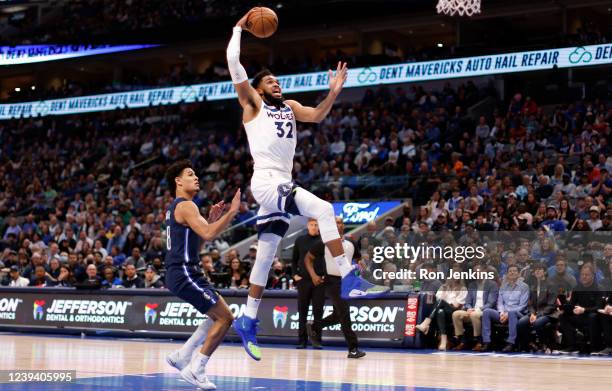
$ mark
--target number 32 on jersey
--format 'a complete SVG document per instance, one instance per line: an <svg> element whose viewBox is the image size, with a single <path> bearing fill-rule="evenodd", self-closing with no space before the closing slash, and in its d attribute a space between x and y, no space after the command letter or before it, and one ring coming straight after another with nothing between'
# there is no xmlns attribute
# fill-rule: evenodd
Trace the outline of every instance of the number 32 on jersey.
<svg viewBox="0 0 612 391"><path fill-rule="evenodd" d="M287 138L293 138L293 123L291 122L275 122L277 132L277 136L280 138L286 137Z"/></svg>

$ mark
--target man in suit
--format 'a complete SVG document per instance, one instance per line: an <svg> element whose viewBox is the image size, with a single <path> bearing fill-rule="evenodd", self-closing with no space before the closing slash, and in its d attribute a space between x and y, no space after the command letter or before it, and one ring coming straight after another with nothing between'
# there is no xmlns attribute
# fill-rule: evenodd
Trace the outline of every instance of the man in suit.
<svg viewBox="0 0 612 391"><path fill-rule="evenodd" d="M481 279L471 283L469 287L465 305L463 309L455 311L452 316L455 333L455 338L460 342L453 350L464 350L468 344L467 339L464 334L465 333L464 322L471 322L473 329L473 335L476 342L474 350L482 349L482 340L481 336L482 326L481 322L483 311L488 308L495 308L498 296L498 286L493 280ZM477 273L486 271L486 266L479 264L474 267L474 271L479 272Z"/></svg>
<svg viewBox="0 0 612 391"><path fill-rule="evenodd" d="M292 260L293 279L297 287L298 295L299 329L298 334L299 338L298 349L302 349L306 348L308 339L307 328L307 317L310 303L312 303L312 311L314 319L312 327L316 335L321 336L321 323L323 316L323 309L325 301L325 288L322 284L317 285L313 284L311 277L304 264L305 256L313 245L320 242L320 238L318 225L316 219L309 219L307 225L307 233L301 236L296 239L293 251ZM323 275L325 266L323 256L315 258L314 267L319 275ZM321 348L320 340L316 338L311 341L313 348L317 349Z"/></svg>
<svg viewBox="0 0 612 391"><path fill-rule="evenodd" d="M321 328L326 328L340 323L341 329L348 346L348 358L357 359L366 355L366 353L358 349L358 338L352 328L349 303L341 298L341 276L340 271L333 257L320 239L309 250L305 256L304 263L306 269L310 275L312 282L315 286L324 286L326 294L332 301L333 305L333 312L323 319L321 323ZM344 237L344 223L342 217L336 217L336 222L339 234L341 235L343 248L348 259L358 262L361 258L360 252L356 244L351 240ZM322 257L325 261L324 274L319 274L314 266L315 260ZM311 336L320 342L321 334Z"/></svg>
<svg viewBox="0 0 612 391"><path fill-rule="evenodd" d="M518 326L518 330L520 350L540 350L545 351L551 346L552 342L551 333L546 332L548 325L557 321L552 316L555 311L557 294L548 282L546 278L546 265L539 263L533 266L533 276L527 282L530 288L530 293L528 313L519 320ZM541 349L530 340L530 331L534 329L539 341L542 345Z"/></svg>

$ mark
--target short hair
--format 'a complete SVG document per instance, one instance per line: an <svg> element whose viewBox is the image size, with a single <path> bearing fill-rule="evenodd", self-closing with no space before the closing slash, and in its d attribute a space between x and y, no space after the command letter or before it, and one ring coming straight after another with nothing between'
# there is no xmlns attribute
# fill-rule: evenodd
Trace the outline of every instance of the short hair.
<svg viewBox="0 0 612 391"><path fill-rule="evenodd" d="M268 69L263 69L255 75L253 79L251 84L253 88L258 88L259 85L263 78L267 76L273 76L273 73Z"/></svg>
<svg viewBox="0 0 612 391"><path fill-rule="evenodd" d="M192 165L190 161L185 159L186 160L181 160L174 163L167 169L166 174L166 178L170 192L173 197L176 197L176 185L175 178L180 176L184 169L188 168L192 168Z"/></svg>
<svg viewBox="0 0 612 391"><path fill-rule="evenodd" d="M510 265L509 267L508 265L507 272L511 271L509 270L515 268L517 272L520 272L519 267L516 265Z"/></svg>

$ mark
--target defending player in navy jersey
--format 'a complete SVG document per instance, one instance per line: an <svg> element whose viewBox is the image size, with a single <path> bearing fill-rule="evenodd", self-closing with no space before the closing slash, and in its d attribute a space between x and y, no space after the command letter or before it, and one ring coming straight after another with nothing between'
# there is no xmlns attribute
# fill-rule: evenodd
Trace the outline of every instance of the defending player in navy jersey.
<svg viewBox="0 0 612 391"><path fill-rule="evenodd" d="M247 74L240 62L240 38L251 10L234 27L232 37L227 48L228 67L243 111L243 120L251 154L254 160L254 173L250 183L254 198L260 206L257 216L257 226L259 238L257 256L250 275L250 286L245 313L234 321L234 327L241 338L245 349L252 358L260 361L261 353L256 341L257 313L272 261L282 238L287 232L290 215L299 215L317 219L322 240L329 249L340 270L342 279L341 292L343 298L375 298L387 292L388 287L374 285L355 275L351 263L347 260L335 222L335 217L332 205L293 183L292 179L293 161L297 139L296 121L319 123L326 117L344 85L347 75L347 65L339 62L335 73L329 71L329 95L316 107L306 107L294 100L284 100L277 78L269 71L263 71L254 76L253 82L249 83Z"/></svg>
<svg viewBox="0 0 612 391"><path fill-rule="evenodd" d="M165 259L167 288L177 296L194 306L197 310L208 317L181 348L169 355L165 360L172 366L181 371L182 378L194 385L206 390L216 389L215 385L209 381L205 373L205 368L209 358L222 341L233 320L233 316L227 304L203 274L199 266L199 251L201 239L210 240L214 238L228 226L238 211L240 200L240 189L236 192L227 213L223 215L224 203L220 202L212 207L208 221L201 216L197 205L192 200L199 190L199 181L189 161L185 160L174 163L169 168L166 177L172 195L176 197L166 212L166 241L167 253Z"/></svg>

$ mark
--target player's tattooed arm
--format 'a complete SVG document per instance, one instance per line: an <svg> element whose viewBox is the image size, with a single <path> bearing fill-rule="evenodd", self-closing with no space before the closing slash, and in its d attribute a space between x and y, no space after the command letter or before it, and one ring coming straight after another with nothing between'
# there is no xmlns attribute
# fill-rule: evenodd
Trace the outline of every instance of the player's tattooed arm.
<svg viewBox="0 0 612 391"><path fill-rule="evenodd" d="M338 62L337 68L335 72L329 71L329 83L330 91L326 98L315 107L304 106L294 100L287 100L284 102L291 107L297 120L301 122L306 122L319 123L327 116L333 105L337 97L341 92L347 77L347 63Z"/></svg>

